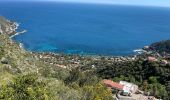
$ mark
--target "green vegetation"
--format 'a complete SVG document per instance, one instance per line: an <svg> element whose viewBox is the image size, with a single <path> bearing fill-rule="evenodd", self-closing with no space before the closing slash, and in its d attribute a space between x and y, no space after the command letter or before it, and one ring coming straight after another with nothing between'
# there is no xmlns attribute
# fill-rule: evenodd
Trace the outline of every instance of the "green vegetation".
<svg viewBox="0 0 170 100"><path fill-rule="evenodd" d="M170 40L165 40L167 41L156 42L158 43L154 43L149 47L154 50L155 50L160 53L167 52L165 53L170 53Z"/></svg>
<svg viewBox="0 0 170 100"><path fill-rule="evenodd" d="M0 49L0 99L7 100L96 100L103 99L107 98L108 100L112 98L111 91L106 88L95 74L93 75L89 72L81 72L78 68L68 69L57 67L53 64L49 64L52 62L46 62L38 57L38 55L28 52L19 47L19 45L11 40L8 35L2 34L0 34L0 44L1 42ZM100 91L97 90L99 89Z"/></svg>
<svg viewBox="0 0 170 100"><path fill-rule="evenodd" d="M121 80L122 80L134 83L140 86L141 90L148 91L150 92L150 94L155 96L158 98L163 98L164 100L168 100L169 97L170 99L169 88L170 70L170 66L169 64L163 65L159 62L153 62L143 59L145 58L141 58L131 62L118 63L120 62L108 63L110 62L105 60L97 62L93 62L94 65L95 63L96 69L89 69L89 67L83 67L85 71L86 70L94 70L93 74L94 73L97 73L98 76L104 79L111 79L118 82ZM146 83L147 80L147 87L148 88L144 89L143 83Z"/></svg>
<svg viewBox="0 0 170 100"><path fill-rule="evenodd" d="M146 60L145 55L141 56L134 60L128 60L124 58L118 58L118 60L114 60L117 58L107 57L87 57L76 55L69 55L61 54L57 55L49 53L36 53L28 52L21 48L18 43L15 42L9 38L9 34L0 34L0 99L5 100L112 100L112 91L108 90L102 82L103 79L110 79L114 81L118 81L122 80L134 83L138 85L140 89L146 92L150 92L150 95L166 100L170 99L170 64L163 64L160 62L154 62ZM154 46L162 49L159 51L164 51L169 52L169 42L165 43L166 47L162 41L160 46ZM3 23L7 23L4 20L3 18ZM7 27L10 27L8 23ZM163 49L163 47L167 48ZM1 26L1 19L0 24Z"/></svg>
<svg viewBox="0 0 170 100"><path fill-rule="evenodd" d="M27 75L23 75L13 78L13 80L9 82L3 82L2 86L1 84L0 99L21 100L48 100L49 98L49 91L47 89L49 88L47 88L45 83L39 80L37 76L33 74L29 74Z"/></svg>

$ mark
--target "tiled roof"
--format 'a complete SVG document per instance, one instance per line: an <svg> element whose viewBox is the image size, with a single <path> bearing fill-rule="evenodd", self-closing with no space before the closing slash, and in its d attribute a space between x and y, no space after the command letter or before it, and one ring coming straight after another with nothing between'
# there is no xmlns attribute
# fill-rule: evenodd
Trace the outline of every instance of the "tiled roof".
<svg viewBox="0 0 170 100"><path fill-rule="evenodd" d="M110 80L103 80L103 83L107 86L113 88L120 89L118 90L123 90L123 88L124 86L118 83L114 82Z"/></svg>
<svg viewBox="0 0 170 100"><path fill-rule="evenodd" d="M158 60L154 57L149 56L148 59L150 61L155 61Z"/></svg>

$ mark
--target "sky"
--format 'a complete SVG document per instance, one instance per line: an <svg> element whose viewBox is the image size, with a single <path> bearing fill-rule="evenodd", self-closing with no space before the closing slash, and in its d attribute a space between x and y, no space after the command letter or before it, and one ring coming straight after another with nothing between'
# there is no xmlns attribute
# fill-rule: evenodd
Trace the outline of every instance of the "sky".
<svg viewBox="0 0 170 100"><path fill-rule="evenodd" d="M63 2L69 2L84 3L89 3L104 4L115 4L130 5L137 5L152 6L157 6L166 7L170 7L170 0L31 0L33 1L48 1ZM5 0L6 1L19 1L17 0ZM30 1L30 0L18 0L20 1ZM3 0L1 0L0 1L5 1Z"/></svg>

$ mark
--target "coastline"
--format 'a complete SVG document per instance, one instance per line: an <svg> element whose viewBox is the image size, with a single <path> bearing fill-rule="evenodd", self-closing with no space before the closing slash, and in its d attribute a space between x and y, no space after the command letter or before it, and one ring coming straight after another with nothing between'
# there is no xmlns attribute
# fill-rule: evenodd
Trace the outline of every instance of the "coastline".
<svg viewBox="0 0 170 100"><path fill-rule="evenodd" d="M84 55L78 54L70 54L64 53L50 52L43 52L29 51L25 49L23 44L21 43L19 43L19 46L20 48L32 53L39 53L43 54L56 55L74 55L72 56L76 55L84 57L100 58L102 57L109 58L114 58L118 59L116 58L125 59L134 59L132 60L136 59L136 56L140 55L147 52L145 49L141 48L142 49L137 49L132 51L133 54L127 55L122 55L118 56L114 55L107 55L93 54L95 55L91 54L93 55L87 54L82 54ZM20 32L17 32L17 30L19 27L20 26L19 23L15 22L11 22L10 20L5 20L11 25L10 28L12 32L9 33L5 32L6 33L9 35L12 40L13 40L12 38L16 36L24 33L28 31L26 30L24 30Z"/></svg>
<svg viewBox="0 0 170 100"><path fill-rule="evenodd" d="M70 54L64 53L66 55L76 55L90 57L104 57L113 58L117 57L120 58L122 57L127 58L131 57L129 58L134 58L136 56L140 55L144 53L147 53L147 49L145 49L146 45L145 47L137 49L130 51L133 52L126 55L112 55L98 54L92 54L88 53L82 54ZM9 29L11 30L10 34L9 32L4 32L6 33L11 37L9 38L13 39L13 37L17 36L26 32L27 32L27 30L23 30L19 32L17 31L20 25L19 23L10 21L11 20L6 19L6 22L11 25L10 26ZM63 54L63 52L62 53L58 52L49 52L51 51L47 52L49 51L45 52L46 53L50 53L48 54L52 53L59 54ZM22 43L19 43L21 48L24 49L26 49ZM41 52L33 51L28 51L30 52L34 52L41 53ZM148 47L149 49L149 46ZM43 50L42 52L43 53Z"/></svg>
<svg viewBox="0 0 170 100"><path fill-rule="evenodd" d="M42 52L44 51L40 52L26 50L24 47L24 44L19 42L19 46L22 50L23 49L27 51L36 54L34 53L43 54L56 55L60 55L75 56L87 57L98 58L104 57L107 58L113 58L118 59L116 58L125 59L133 59L133 61L136 57L137 56L141 54L143 53L135 52L134 53L135 50L132 51L132 54L126 55L117 55L119 56L113 55L107 55L93 54L70 54L64 53L50 52L51 51L47 52ZM19 35L24 33L28 31L26 30L24 30L20 32L17 32L9 37L12 39L13 40L12 38ZM144 49L140 49L141 51ZM138 50L137 48L136 50Z"/></svg>
<svg viewBox="0 0 170 100"><path fill-rule="evenodd" d="M129 58L127 59L132 58L133 58L137 56L139 53L138 53L131 51L135 54L123 55L118 55L120 56L112 55L107 55L93 54L87 54L89 53L85 54L70 54L64 53L50 52L43 52L29 51L24 48L24 44L19 42L19 44L20 48L32 53L43 53L41 54L45 53L46 55L46 53L54 55L64 55L62 54L67 55L74 55L72 56L76 55L84 57L91 57L96 58L100 57L113 58L123 58L121 57L125 58ZM15 26L13 30L15 31L15 34L11 34L9 35L12 40L14 40L11 38L15 38L14 37L27 32L27 30L24 30L20 32L17 32L18 27L19 29L20 24L16 22L13 22L13 23L16 27ZM11 23L9 20L8 21Z"/></svg>

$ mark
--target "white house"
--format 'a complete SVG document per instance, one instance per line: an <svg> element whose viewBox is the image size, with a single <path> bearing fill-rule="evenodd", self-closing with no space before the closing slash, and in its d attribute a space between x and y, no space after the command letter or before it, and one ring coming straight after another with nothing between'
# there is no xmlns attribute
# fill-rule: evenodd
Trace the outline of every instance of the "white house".
<svg viewBox="0 0 170 100"><path fill-rule="evenodd" d="M125 81L121 81L118 83L124 86L123 88L123 92L129 94L130 93L134 93L138 91L138 86L132 83L130 83Z"/></svg>

